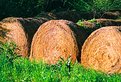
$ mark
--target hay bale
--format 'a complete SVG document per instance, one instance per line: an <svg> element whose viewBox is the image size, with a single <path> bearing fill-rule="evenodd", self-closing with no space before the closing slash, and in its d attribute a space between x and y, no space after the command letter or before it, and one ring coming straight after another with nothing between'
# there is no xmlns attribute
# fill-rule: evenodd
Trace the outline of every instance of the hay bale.
<svg viewBox="0 0 121 82"><path fill-rule="evenodd" d="M121 14L120 10L116 10L118 11L112 11L104 12L104 15L103 13L102 18L115 19L116 19L121 16Z"/></svg>
<svg viewBox="0 0 121 82"><path fill-rule="evenodd" d="M0 24L0 32L1 36L0 37L0 41L5 42L13 42L18 46L19 50L18 52L17 50L17 54L24 56L28 56L28 54L31 42L34 34L40 25L48 20L49 19L43 18L21 18L10 17L3 19Z"/></svg>
<svg viewBox="0 0 121 82"><path fill-rule="evenodd" d="M9 23L5 22L7 23L1 22L0 27L0 35L1 33L0 40L2 42L14 42L16 45L17 43L17 45L19 49L20 50L15 51L18 52L16 53L23 56L27 56L28 52L28 48L27 39L26 35L20 23L15 22L11 23Z"/></svg>
<svg viewBox="0 0 121 82"><path fill-rule="evenodd" d="M116 19L117 20L111 19L107 19L99 18L101 19L96 19L96 22L100 24L100 25L104 27L105 26L121 26L121 20L119 18L118 20Z"/></svg>
<svg viewBox="0 0 121 82"><path fill-rule="evenodd" d="M51 20L52 19L57 19L56 15L54 13L50 12L43 12L39 13L36 17L42 17L47 18Z"/></svg>
<svg viewBox="0 0 121 82"><path fill-rule="evenodd" d="M85 66L86 67L88 67L96 69L96 70L100 70L107 73L121 73L121 27L117 26L111 26L107 27L104 27L97 30L92 33L86 40L82 48L81 55L81 64Z"/></svg>
<svg viewBox="0 0 121 82"><path fill-rule="evenodd" d="M34 59L38 61L41 60L49 64L56 64L61 58L65 60L67 60L70 56L73 63L74 62L75 62L77 54L79 53L77 44L76 39L74 33L71 29L72 28L68 26L74 26L72 25L74 24L70 22L65 20L52 20L50 21L49 21L41 25L38 30L35 34L33 38L31 48L31 52L30 59L32 60ZM73 29L75 28L71 27L73 28Z"/></svg>

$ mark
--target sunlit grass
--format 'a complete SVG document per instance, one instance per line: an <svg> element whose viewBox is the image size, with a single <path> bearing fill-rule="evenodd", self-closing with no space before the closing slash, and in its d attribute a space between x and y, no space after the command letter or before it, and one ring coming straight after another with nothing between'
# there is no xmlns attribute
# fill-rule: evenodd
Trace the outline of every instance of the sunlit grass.
<svg viewBox="0 0 121 82"><path fill-rule="evenodd" d="M121 82L121 74L114 74L110 75L90 69L87 69L82 66L77 62L74 64L68 63L68 61L65 61L65 63L59 62L55 65L49 65L42 62L36 63L34 60L33 62L26 58L19 57L15 57L14 53L12 52L14 48L10 47L10 45L9 44L5 44L4 46L4 50L2 47L3 47L1 44L0 50L1 54L0 52L0 82ZM9 58L8 56L9 54ZM14 60L11 60L12 59Z"/></svg>

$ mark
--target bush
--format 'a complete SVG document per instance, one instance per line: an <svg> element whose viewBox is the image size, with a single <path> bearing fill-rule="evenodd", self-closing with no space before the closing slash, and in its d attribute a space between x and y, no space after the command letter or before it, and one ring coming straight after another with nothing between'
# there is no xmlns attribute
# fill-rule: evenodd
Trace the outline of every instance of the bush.
<svg viewBox="0 0 121 82"><path fill-rule="evenodd" d="M18 54L15 53L16 47L17 46L13 43L6 43L4 44L0 42L0 57L1 55L0 60L1 61L0 64L7 62L12 64L13 60L17 57L20 57L16 55Z"/></svg>

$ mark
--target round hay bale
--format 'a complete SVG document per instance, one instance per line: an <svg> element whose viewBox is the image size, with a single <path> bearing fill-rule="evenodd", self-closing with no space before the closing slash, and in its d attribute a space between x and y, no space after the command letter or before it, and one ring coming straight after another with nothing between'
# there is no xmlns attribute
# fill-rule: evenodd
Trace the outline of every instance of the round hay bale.
<svg viewBox="0 0 121 82"><path fill-rule="evenodd" d="M41 25L38 30L35 34L32 41L31 49L30 60L33 60L34 59L38 61L41 60L49 64L55 64L61 59L66 60L70 57L72 62L75 62L77 54L78 54L78 48L76 40L74 33L71 29L71 27L69 27L69 25L73 24L68 21L64 20L52 20L50 21L49 21Z"/></svg>
<svg viewBox="0 0 121 82"><path fill-rule="evenodd" d="M13 42L18 46L19 50L15 51L18 52L16 53L23 56L27 56L28 52L28 47L27 38L25 33L20 23L15 22L11 23L7 23L6 21L6 23L2 22L0 24L0 35L1 33L0 40L2 42Z"/></svg>
<svg viewBox="0 0 121 82"><path fill-rule="evenodd" d="M5 42L13 42L18 46L19 50L18 52L17 50L17 54L24 56L28 56L28 52L30 51L29 47L30 49L31 42L34 34L40 25L48 20L49 19L43 18L19 18L13 17L10 17L3 19L0 24L0 32L1 36L0 37L0 41Z"/></svg>
<svg viewBox="0 0 121 82"><path fill-rule="evenodd" d="M103 13L102 18L115 19L116 19L121 16L121 15L120 11L107 11L109 12L104 12L104 15Z"/></svg>
<svg viewBox="0 0 121 82"><path fill-rule="evenodd" d="M104 27L97 30L92 33L86 40L82 48L81 55L81 64L86 67L93 68L97 70L100 70L107 73L121 73L121 27L117 26L107 26L109 27Z"/></svg>
<svg viewBox="0 0 121 82"><path fill-rule="evenodd" d="M96 19L96 22L99 24L101 24L99 25L104 27L105 26L121 26L121 20L117 19L119 20L110 19L106 19L100 18L101 19Z"/></svg>
<svg viewBox="0 0 121 82"><path fill-rule="evenodd" d="M42 12L35 17L42 17L47 18L51 20L52 19L57 19L56 15L52 12Z"/></svg>

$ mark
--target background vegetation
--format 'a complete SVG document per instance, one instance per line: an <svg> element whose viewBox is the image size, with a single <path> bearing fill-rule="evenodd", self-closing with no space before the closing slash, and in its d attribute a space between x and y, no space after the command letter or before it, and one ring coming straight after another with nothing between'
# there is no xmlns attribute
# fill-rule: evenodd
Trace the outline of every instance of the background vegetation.
<svg viewBox="0 0 121 82"><path fill-rule="evenodd" d="M0 0L0 19L10 16L14 16L29 17L35 16L40 13L43 12L50 12L55 11L55 12L67 10L73 10L80 11L82 13L92 13L95 15L93 16L100 14L102 12L112 10L120 10L121 8L121 0Z"/></svg>
<svg viewBox="0 0 121 82"><path fill-rule="evenodd" d="M43 12L44 7L43 9L44 1L46 0L0 0L0 13L1 11L0 16L2 18L10 16L20 16L25 17L34 16L41 12L42 10Z"/></svg>
<svg viewBox="0 0 121 82"><path fill-rule="evenodd" d="M107 11L116 10L121 10L121 3L120 5L121 1L121 0L68 0L67 3L74 9L83 13L83 12L86 13L92 13L94 18L96 16L101 16L102 13Z"/></svg>

